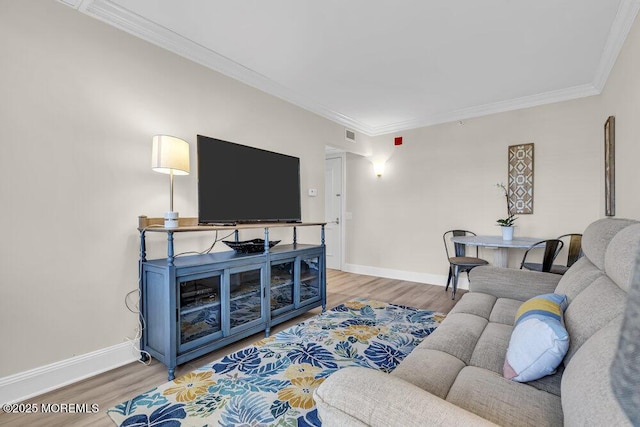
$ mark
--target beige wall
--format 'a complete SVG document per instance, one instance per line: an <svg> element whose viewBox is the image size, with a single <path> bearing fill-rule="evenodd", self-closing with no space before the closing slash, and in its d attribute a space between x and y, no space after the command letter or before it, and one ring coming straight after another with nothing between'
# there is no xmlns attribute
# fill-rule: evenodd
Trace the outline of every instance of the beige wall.
<svg viewBox="0 0 640 427"><path fill-rule="evenodd" d="M324 144L338 145L345 140L343 127L207 69L104 24L53 0L2 1L0 16L0 115L1 119L0 192L3 228L0 249L0 378L16 373L118 344L134 334L137 317L124 306L125 294L137 288L138 235L136 229L138 215L161 216L168 207L168 176L150 171L151 135L165 133L182 137L191 143L192 175L175 178L175 207L182 216L197 216L195 160L196 134L203 134L301 157L303 197L303 221L323 220L323 197L306 197L308 187L324 189ZM210 244L209 235L187 245L178 243L178 250L204 249ZM165 255L164 238L152 237L151 255ZM317 230L312 238L320 238Z"/></svg>
<svg viewBox="0 0 640 427"><path fill-rule="evenodd" d="M616 197L618 217L640 218L640 201L637 188L640 183L640 169L636 166L640 155L640 58L640 23L636 22L602 95L467 120L463 124L451 123L403 132L404 145L393 147L393 134L374 138L372 142L372 157L389 157L382 178L375 178L370 160L352 155L348 157L347 208L353 219L347 221L346 269L443 283L446 279L447 265L441 234L451 228L466 228L481 234L500 234L494 220L505 216L505 200L495 188L496 181L507 182L507 147L514 144L535 143L534 211L533 215L519 215L515 235L548 238L571 232L582 232L589 223L604 215L603 126L608 115L616 115ZM512 267L519 264L523 251L513 251L510 261ZM480 253L490 261L494 256L489 248Z"/></svg>
<svg viewBox="0 0 640 427"><path fill-rule="evenodd" d="M640 168L638 164L640 157L640 16L638 16L629 34L601 96L603 116L615 115L616 122L616 214L620 217L640 218Z"/></svg>
<svg viewBox="0 0 640 427"><path fill-rule="evenodd" d="M404 144L394 149L381 178L374 177L370 161L362 157L350 156L347 211L352 212L353 218L347 225L349 231L347 260L350 264L381 267L396 270L446 275L447 267L442 240L443 231L454 228L466 228L481 234L500 234L494 220L506 216L505 200L496 188L496 182L507 182L507 146L515 144L534 142L534 215L519 215L515 235L547 237L583 230L586 225L601 215L600 189L601 114L595 97L580 100L467 120L462 124L452 123L402 132ZM379 145L394 145L392 136L376 138L373 150ZM488 250L482 255L492 259L492 252Z"/></svg>

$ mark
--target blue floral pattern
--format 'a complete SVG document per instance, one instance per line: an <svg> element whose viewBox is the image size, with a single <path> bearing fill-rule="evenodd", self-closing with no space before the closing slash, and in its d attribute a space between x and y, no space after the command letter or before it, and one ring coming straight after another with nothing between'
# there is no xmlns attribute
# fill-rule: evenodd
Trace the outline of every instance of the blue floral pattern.
<svg viewBox="0 0 640 427"><path fill-rule="evenodd" d="M235 425L268 426L321 426L312 396L314 390L333 372L346 366L360 366L390 372L428 335L434 330L444 318L444 314L369 300L353 300L337 307L196 370L108 410L109 416L120 426L231 426Z"/></svg>

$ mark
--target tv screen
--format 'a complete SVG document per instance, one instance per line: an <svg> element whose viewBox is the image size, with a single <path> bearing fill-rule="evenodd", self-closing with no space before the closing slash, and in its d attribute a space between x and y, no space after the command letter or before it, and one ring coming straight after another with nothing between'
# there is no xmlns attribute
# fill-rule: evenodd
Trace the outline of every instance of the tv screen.
<svg viewBox="0 0 640 427"><path fill-rule="evenodd" d="M197 140L198 207L200 224L224 224L248 222L297 222L301 220L300 168L299 158L229 142L204 136L198 135Z"/></svg>

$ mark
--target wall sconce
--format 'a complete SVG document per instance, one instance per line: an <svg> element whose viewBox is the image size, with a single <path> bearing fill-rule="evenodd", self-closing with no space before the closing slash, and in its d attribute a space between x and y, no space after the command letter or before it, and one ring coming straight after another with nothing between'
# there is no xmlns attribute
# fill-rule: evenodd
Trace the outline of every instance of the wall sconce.
<svg viewBox="0 0 640 427"><path fill-rule="evenodd" d="M380 178L384 172L385 164L384 162L376 162L378 163L373 163L374 172L376 176Z"/></svg>
<svg viewBox="0 0 640 427"><path fill-rule="evenodd" d="M174 212L173 207L173 183L174 175L188 175L190 171L189 162L189 146L188 142L172 136L164 135L156 135L153 137L152 156L152 169L157 172L170 175L170 210L164 214L164 224L165 228L174 228L178 227L178 212Z"/></svg>

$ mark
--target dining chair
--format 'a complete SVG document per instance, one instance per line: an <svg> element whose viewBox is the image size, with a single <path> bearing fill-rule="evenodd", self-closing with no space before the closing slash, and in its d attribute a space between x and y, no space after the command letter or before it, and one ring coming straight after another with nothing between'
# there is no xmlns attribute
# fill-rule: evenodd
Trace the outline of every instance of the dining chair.
<svg viewBox="0 0 640 427"><path fill-rule="evenodd" d="M551 268L551 272L557 274L564 274L577 260L583 256L582 248L581 246L582 234L572 233L570 234L565 234L558 237L558 239L565 241L565 239L568 240L568 245L567 260L566 265L558 264L553 264Z"/></svg>
<svg viewBox="0 0 640 427"><path fill-rule="evenodd" d="M455 236L476 236L476 234L467 230L460 230L459 229L446 231L443 235L443 239L447 256L449 263L449 272L445 292L447 292L451 282L452 284L452 299L455 299L457 288L458 278L461 272L466 272L468 277L469 271L475 267L488 264L488 261L478 257L478 246L475 247L475 257L467 256L466 245L459 243L452 243L451 238Z"/></svg>
<svg viewBox="0 0 640 427"><path fill-rule="evenodd" d="M551 272L554 261L564 245L563 241L559 239L549 239L547 240L542 240L531 245L525 252L521 264L520 269L524 268L532 271ZM527 262L527 258L531 250L541 248L544 247L544 253L541 263Z"/></svg>

